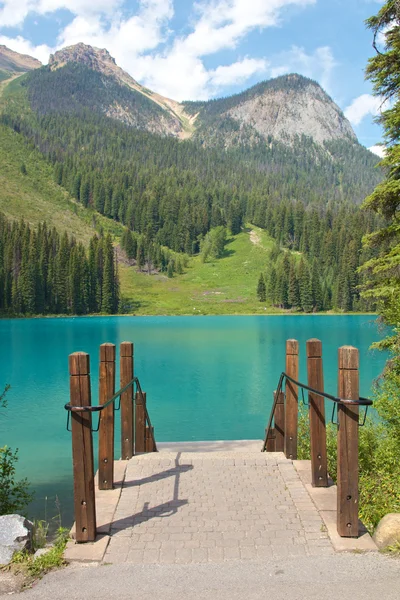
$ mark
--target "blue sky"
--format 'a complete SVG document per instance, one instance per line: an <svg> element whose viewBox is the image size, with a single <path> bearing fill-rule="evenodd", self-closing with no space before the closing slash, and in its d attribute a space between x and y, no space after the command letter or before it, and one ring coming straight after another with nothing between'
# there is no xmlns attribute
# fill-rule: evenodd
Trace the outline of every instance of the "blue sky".
<svg viewBox="0 0 400 600"><path fill-rule="evenodd" d="M289 72L297 72L317 80L345 112L362 144L370 148L381 141L381 129L373 120L379 109L379 100L371 95L371 84L364 80L364 69L368 58L373 54L371 33L365 29L364 20L379 10L382 2L375 0L0 0L0 42L17 51L35 56L46 63L50 53L62 47L81 42L108 49L119 65L145 86L176 100L209 98L230 95L265 79Z"/></svg>

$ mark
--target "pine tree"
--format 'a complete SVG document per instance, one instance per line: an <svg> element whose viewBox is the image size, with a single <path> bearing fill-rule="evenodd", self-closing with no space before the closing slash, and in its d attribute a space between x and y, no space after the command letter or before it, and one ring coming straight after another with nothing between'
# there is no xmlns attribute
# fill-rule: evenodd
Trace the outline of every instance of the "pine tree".
<svg viewBox="0 0 400 600"><path fill-rule="evenodd" d="M288 299L289 306L295 309L299 309L301 306L300 298L299 285L296 272L296 267L295 262L296 261L292 260L290 266L289 278Z"/></svg>
<svg viewBox="0 0 400 600"><path fill-rule="evenodd" d="M321 285L317 259L313 260L311 275L311 285L312 301L313 307L315 311L321 311L323 308L323 294Z"/></svg>
<svg viewBox="0 0 400 600"><path fill-rule="evenodd" d="M274 266L270 267L267 289L267 298L273 307L277 304L277 297L276 293L277 281L277 275L276 270Z"/></svg>
<svg viewBox="0 0 400 600"><path fill-rule="evenodd" d="M259 277L257 288L257 296L259 300L259 301L264 303L266 300L266 286L264 277L262 273L261 273Z"/></svg>
<svg viewBox="0 0 400 600"><path fill-rule="evenodd" d="M301 306L304 312L311 312L313 308L313 303L311 281L310 274L308 266L303 258L301 258L299 266L298 276L299 284Z"/></svg>

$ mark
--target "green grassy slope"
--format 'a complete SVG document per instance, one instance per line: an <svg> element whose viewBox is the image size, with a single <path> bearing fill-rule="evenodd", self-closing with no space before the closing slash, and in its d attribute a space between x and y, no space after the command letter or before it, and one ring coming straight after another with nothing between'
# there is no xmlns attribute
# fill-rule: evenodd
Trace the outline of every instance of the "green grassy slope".
<svg viewBox="0 0 400 600"><path fill-rule="evenodd" d="M226 247L225 257L217 260L209 260L205 263L201 262L200 257L192 257L183 275L175 275L171 280L163 274L149 275L137 272L135 267L121 266L120 272L123 303L125 310L139 315L232 314L265 314L265 312L281 312L259 302L256 296L256 286L260 272L265 270L268 263L268 258L273 242L264 231L254 226L249 226L246 231L232 237Z"/></svg>
<svg viewBox="0 0 400 600"><path fill-rule="evenodd" d="M61 232L65 230L70 234L74 234L77 239L87 243L97 228L101 227L117 236L122 229L118 224L103 217L94 211L84 208L76 202L59 186L53 181L53 169L42 157L38 152L27 145L21 136L7 127L0 125L0 211L10 218L23 218L30 223L35 225L44 220ZM26 168L26 176L21 171L22 163Z"/></svg>

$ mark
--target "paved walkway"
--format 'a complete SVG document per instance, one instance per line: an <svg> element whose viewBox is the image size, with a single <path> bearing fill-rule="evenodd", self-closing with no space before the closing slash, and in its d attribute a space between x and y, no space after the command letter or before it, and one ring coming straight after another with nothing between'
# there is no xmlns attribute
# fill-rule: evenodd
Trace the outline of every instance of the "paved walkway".
<svg viewBox="0 0 400 600"><path fill-rule="evenodd" d="M129 461L120 499L115 513L111 530L111 537L103 562L107 563L164 564L216 563L231 560L281 559L312 556L333 555L334 551L320 516L291 461L286 460L282 454L260 453L260 442L232 447L208 445L196 452L180 451L179 446L163 447L161 452L139 456Z"/></svg>

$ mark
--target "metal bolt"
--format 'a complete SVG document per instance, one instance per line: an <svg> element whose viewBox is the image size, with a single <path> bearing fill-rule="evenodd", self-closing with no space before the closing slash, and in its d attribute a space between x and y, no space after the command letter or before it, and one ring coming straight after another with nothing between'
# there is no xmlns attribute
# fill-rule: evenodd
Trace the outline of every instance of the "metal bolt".
<svg viewBox="0 0 400 600"><path fill-rule="evenodd" d="M317 478L321 481L323 478L324 477L320 476Z"/></svg>
<svg viewBox="0 0 400 600"><path fill-rule="evenodd" d="M104 460L104 463L108 463L108 459L106 457Z"/></svg>
<svg viewBox="0 0 400 600"><path fill-rule="evenodd" d="M86 532L87 530L84 526L82 529L82 532Z"/></svg>
<svg viewBox="0 0 400 600"><path fill-rule="evenodd" d="M319 455L318 453L317 458L320 460L322 458L320 453Z"/></svg>
<svg viewBox="0 0 400 600"><path fill-rule="evenodd" d="M103 483L106 484L107 484L107 480L103 480Z"/></svg>
<svg viewBox="0 0 400 600"><path fill-rule="evenodd" d="M347 527L350 528L351 528L351 523L347 523Z"/></svg>
<svg viewBox="0 0 400 600"><path fill-rule="evenodd" d="M127 438L124 440L127 442L130 440Z"/></svg>
<svg viewBox="0 0 400 600"><path fill-rule="evenodd" d="M84 507L85 506L87 505L86 501L82 501L81 503Z"/></svg>

